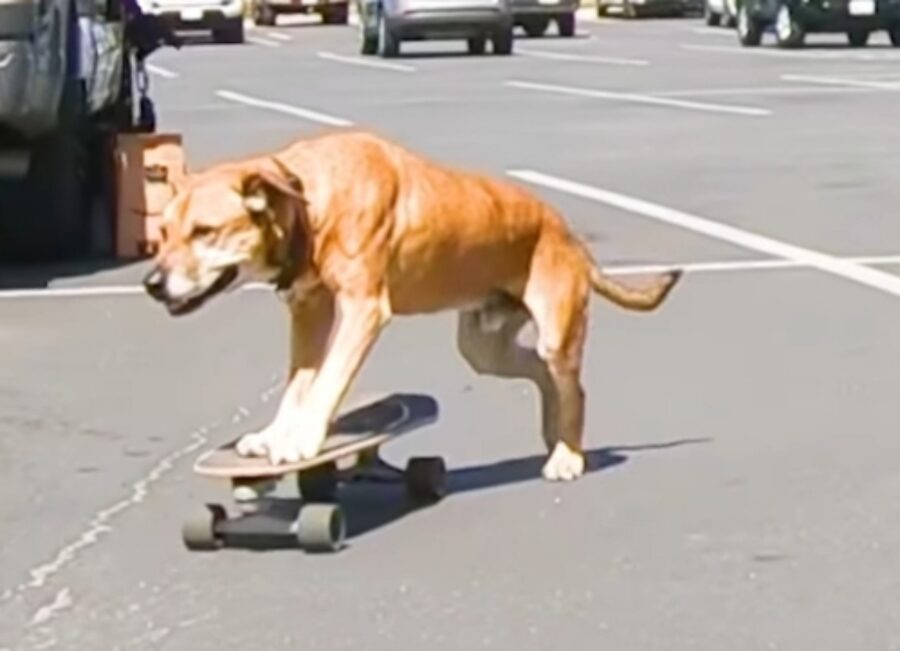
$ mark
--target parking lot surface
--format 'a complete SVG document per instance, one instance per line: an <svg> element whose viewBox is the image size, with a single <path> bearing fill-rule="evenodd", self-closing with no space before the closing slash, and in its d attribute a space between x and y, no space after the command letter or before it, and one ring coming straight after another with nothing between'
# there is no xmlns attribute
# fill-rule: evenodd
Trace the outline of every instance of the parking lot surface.
<svg viewBox="0 0 900 651"><path fill-rule="evenodd" d="M392 486L349 492L350 546L332 557L294 551L189 553L178 532L184 510L208 498L226 499L225 487L193 476L190 465L201 451L267 422L284 381L287 319L275 296L258 290L229 294L188 318L171 319L136 288L146 263L115 268L4 272L0 302L0 532L0 649L438 649L797 650L900 649L900 531L893 519L900 496L900 439L896 431L900 301L899 140L900 51L879 34L866 49L849 49L842 38L812 37L804 50L741 49L732 30L706 28L699 19L621 21L584 18L576 38L516 39L514 57L468 56L459 42L407 45L399 59L359 58L355 28L302 23L253 29L245 46L193 43L152 57L151 80L163 129L182 132L192 169L281 146L293 138L342 125L372 129L440 162L491 172L531 187L559 207L610 272L638 275L654 265L681 265L689 271L659 313L635 316L595 299L585 364L589 473L568 486L543 482L535 397L528 384L474 376L456 354L452 314L398 320L381 338L352 391L422 391L440 400L439 421L386 447L386 458L401 464L411 454L443 454L450 469L450 495L432 508L405 513Z"/></svg>

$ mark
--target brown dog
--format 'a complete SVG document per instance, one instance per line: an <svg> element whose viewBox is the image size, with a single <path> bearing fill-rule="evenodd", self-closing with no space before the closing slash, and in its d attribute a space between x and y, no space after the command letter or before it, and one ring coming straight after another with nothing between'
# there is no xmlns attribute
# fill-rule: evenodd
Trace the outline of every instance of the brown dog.
<svg viewBox="0 0 900 651"><path fill-rule="evenodd" d="M582 436L585 400L580 376L591 289L628 309L648 311L660 305L680 276L677 272L665 275L649 290L630 289L604 277L554 209L524 189L492 178L439 166L369 132L340 131L298 141L274 154L216 166L190 179L165 210L157 265L145 279L146 290L176 315L188 313L222 290L248 279L269 282L283 292L292 317L291 354L288 384L275 419L263 431L243 436L238 445L239 454L268 456L273 464L315 456L324 440L329 423L375 340L394 315L414 315L452 309L459 310L458 349L477 373L532 380L541 392L542 432L549 455L542 473L549 480L571 480L583 474ZM539 335L536 350L521 347L516 340L519 330L532 319Z"/></svg>

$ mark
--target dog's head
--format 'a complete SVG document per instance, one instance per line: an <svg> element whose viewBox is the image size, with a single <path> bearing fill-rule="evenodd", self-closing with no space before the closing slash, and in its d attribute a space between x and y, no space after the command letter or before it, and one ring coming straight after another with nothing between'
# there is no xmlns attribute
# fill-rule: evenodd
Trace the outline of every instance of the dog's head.
<svg viewBox="0 0 900 651"><path fill-rule="evenodd" d="M176 194L163 213L160 228L160 244L154 267L144 278L144 287L151 297L164 304L171 315L182 315L194 311L214 296L247 280L282 283L292 281L298 259L303 256L306 236L305 205L300 181L274 160L273 164L244 170L239 166L221 167L192 178Z"/></svg>

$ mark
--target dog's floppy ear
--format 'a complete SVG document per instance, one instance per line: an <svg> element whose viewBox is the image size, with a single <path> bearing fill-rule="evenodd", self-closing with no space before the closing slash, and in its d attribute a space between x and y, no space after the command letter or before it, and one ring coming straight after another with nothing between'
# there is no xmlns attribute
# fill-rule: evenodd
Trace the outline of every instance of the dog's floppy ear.
<svg viewBox="0 0 900 651"><path fill-rule="evenodd" d="M242 179L242 194L245 207L253 215L263 215L267 213L275 196L279 194L297 201L303 201L302 185L299 179L276 161L279 172L262 169L253 170Z"/></svg>

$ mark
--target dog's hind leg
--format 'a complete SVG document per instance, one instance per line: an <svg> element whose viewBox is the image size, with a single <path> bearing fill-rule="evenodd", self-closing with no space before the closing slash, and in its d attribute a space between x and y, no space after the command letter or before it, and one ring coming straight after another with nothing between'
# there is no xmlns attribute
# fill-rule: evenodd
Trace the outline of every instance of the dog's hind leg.
<svg viewBox="0 0 900 651"><path fill-rule="evenodd" d="M476 373L511 379L529 379L536 385L540 396L541 433L548 451L552 452L556 443L556 426L558 419L558 398L554 382L546 364L533 349L520 345L516 339L522 330L531 320L531 316L525 307L510 297L498 301L493 299L480 309L461 311L459 315L457 334L457 345L462 356Z"/></svg>
<svg viewBox="0 0 900 651"><path fill-rule="evenodd" d="M571 267L571 258L560 254L560 247L549 247L534 257L531 276L524 292L523 299L534 319L538 330L537 354L545 361L558 396L558 439L543 469L544 477L550 480L573 480L583 475L585 463L582 444L585 415L585 393L580 379L583 353L587 327L587 313L590 288L586 277Z"/></svg>

